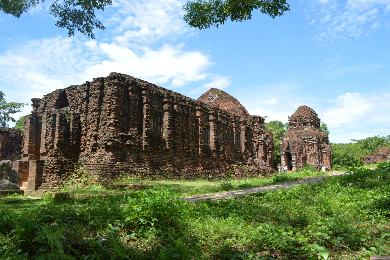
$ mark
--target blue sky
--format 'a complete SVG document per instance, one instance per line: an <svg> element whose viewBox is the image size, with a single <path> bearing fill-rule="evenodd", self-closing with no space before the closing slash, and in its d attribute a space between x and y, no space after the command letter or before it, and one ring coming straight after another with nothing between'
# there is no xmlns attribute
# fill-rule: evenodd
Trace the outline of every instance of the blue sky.
<svg viewBox="0 0 390 260"><path fill-rule="evenodd" d="M390 135L390 0L290 0L291 10L283 16L273 19L255 10L252 20L241 22L228 22L224 25L200 31L186 25L182 18L184 14L182 7L185 1L177 0L117 0L103 11L97 11L98 19L105 25L106 30L94 30L96 39L92 40L77 32L74 37L68 37L67 30L55 26L56 19L50 15L49 8L53 0L41 3L18 18L0 12L0 90L6 94L7 101L31 103L31 98L38 98L57 89L81 84L94 78L108 76L110 72L124 73L175 91L195 99L212 87L220 88L237 98L252 114L268 116L267 121L276 120L287 122L289 116L301 105L307 105L313 108L330 129L330 141L338 143L378 135ZM16 117L30 113L32 107L26 106Z"/></svg>

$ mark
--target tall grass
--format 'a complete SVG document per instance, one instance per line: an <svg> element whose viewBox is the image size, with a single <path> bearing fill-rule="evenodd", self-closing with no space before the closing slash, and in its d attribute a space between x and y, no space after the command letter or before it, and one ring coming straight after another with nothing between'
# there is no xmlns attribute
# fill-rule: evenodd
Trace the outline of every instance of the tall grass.
<svg viewBox="0 0 390 260"><path fill-rule="evenodd" d="M9 204L0 200L0 259L324 259L329 255L329 259L368 259L372 255L390 255L390 163L382 163L375 170L359 169L352 174L325 179L324 182L298 186L288 189L258 193L233 199L216 201L207 200L194 203L185 202L181 197L189 194L172 184L159 185L152 188L136 192L125 191L121 194L91 199L77 198L66 201L57 201L47 195L42 201L25 201L15 204ZM231 181L231 185L240 185ZM225 190L231 186L226 184Z"/></svg>

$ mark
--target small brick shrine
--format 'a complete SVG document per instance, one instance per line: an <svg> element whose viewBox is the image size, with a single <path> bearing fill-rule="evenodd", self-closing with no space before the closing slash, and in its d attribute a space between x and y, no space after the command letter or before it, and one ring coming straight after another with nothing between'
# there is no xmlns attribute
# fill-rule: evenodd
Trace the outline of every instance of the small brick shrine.
<svg viewBox="0 0 390 260"><path fill-rule="evenodd" d="M237 100L221 90L213 89L205 93L199 100L195 100L136 78L118 73L112 73L107 77L96 78L91 82L56 90L40 99L32 99L32 113L25 117L25 129L22 159L17 162L16 168L20 170L27 166L28 186L30 190L46 190L58 186L76 168L80 166L99 181L105 183L122 174L156 178L162 177L167 178L218 178L226 176L228 169L233 174L240 174L239 167L232 165L249 165L249 171L255 174L272 171L273 142L272 133L265 130L263 117L249 115Z"/></svg>
<svg viewBox="0 0 390 260"><path fill-rule="evenodd" d="M293 115L288 118L290 127L286 134L281 139L281 165L287 165L289 170L295 171L299 168L302 168L305 164L314 166L318 169L332 169L332 149L328 139L328 135L320 130L320 120L316 112L311 108L307 106L300 106Z"/></svg>
<svg viewBox="0 0 390 260"><path fill-rule="evenodd" d="M369 156L364 158L364 164L375 164L379 162L383 162L390 161L390 148L389 148L385 146L380 147L377 152Z"/></svg>

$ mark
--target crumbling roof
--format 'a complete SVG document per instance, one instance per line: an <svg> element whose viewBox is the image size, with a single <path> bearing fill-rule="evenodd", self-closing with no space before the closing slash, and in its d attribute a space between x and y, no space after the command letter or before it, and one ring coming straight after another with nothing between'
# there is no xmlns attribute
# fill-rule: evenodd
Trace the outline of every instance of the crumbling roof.
<svg viewBox="0 0 390 260"><path fill-rule="evenodd" d="M220 90L216 88L212 88L206 92L197 99L197 101L199 101L211 106L224 110L236 115L240 116L242 115L249 116L248 112L242 104L235 98L229 94L222 90Z"/></svg>
<svg viewBox="0 0 390 260"><path fill-rule="evenodd" d="M311 108L305 105L302 106L301 105L291 117L318 117L317 113Z"/></svg>
<svg viewBox="0 0 390 260"><path fill-rule="evenodd" d="M390 148L386 147L387 146L382 146L374 155L378 154L378 155L382 154L385 155L390 154Z"/></svg>

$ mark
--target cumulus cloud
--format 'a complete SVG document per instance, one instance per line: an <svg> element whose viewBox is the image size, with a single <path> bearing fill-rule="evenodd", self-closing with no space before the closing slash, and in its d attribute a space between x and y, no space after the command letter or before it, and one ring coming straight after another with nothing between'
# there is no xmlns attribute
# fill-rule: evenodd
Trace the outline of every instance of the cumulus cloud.
<svg viewBox="0 0 390 260"><path fill-rule="evenodd" d="M167 36L172 37L186 33L190 30L190 27L186 24L182 18L185 12L182 8L184 2L177 0L137 0L133 1L119 0L115 0L115 7L118 11L114 13L115 14L104 22L115 28L113 32L119 34L113 39L122 44L126 44L134 41L146 43L152 43Z"/></svg>
<svg viewBox="0 0 390 260"><path fill-rule="evenodd" d="M218 75L213 75L212 77L212 81L201 86L204 88L210 89L211 88L215 88L222 89L228 87L231 83L231 79L230 77L226 77Z"/></svg>
<svg viewBox="0 0 390 260"><path fill-rule="evenodd" d="M347 93L338 97L332 101L335 104L330 108L324 111L323 121L331 128L343 128L360 124L364 121L366 124L385 123L390 121L390 114L384 111L390 111L390 93L373 93L365 95L358 93Z"/></svg>
<svg viewBox="0 0 390 260"><path fill-rule="evenodd" d="M103 18L97 16L107 28L104 32L106 36L103 40L99 40L99 35L102 31L96 31L97 39L93 40L79 34L74 37L66 38L59 37L27 41L29 42L5 53L0 54L0 87L6 85L14 85L9 91L15 98L25 92L28 87L30 93L48 93L59 88L64 88L70 85L81 84L94 78L107 76L111 72L117 72L126 74L146 80L156 84L162 84L166 87L181 87L191 82L203 80L208 83L202 87L214 87L223 88L229 86L231 82L230 78L205 72L211 65L209 56L197 50L186 50L185 45L174 38L179 35L189 36L192 29L182 20L184 0L136 0L132 1L120 0L114 0L112 6L107 6ZM17 100L25 102L30 98L23 94L23 98ZM42 14L43 8L36 8L35 13ZM155 43L160 40L159 44Z"/></svg>
<svg viewBox="0 0 390 260"><path fill-rule="evenodd" d="M183 51L181 47L176 47L168 45L163 45L160 49L156 50L146 47L144 47L142 52L138 54L131 50L114 44L106 44L102 43L99 46L103 52L109 57L102 62L86 68L86 74L91 76L94 75L107 75L113 71L120 72L151 81L157 84L165 84L171 81L172 87L180 87L192 81L196 81L207 78L207 74L202 72L211 64L207 56L198 51Z"/></svg>
<svg viewBox="0 0 390 260"><path fill-rule="evenodd" d="M214 86L221 88L230 84L229 79L221 76L208 74L204 72L211 64L209 57L198 51L184 51L181 46L164 45L158 49L146 47L137 52L128 48L119 46L114 43L108 44L89 41L84 44L75 38L65 38L58 37L39 41L33 40L22 48L0 55L0 80L8 84L12 83L16 88L25 89L27 85L30 91L43 91L47 93L59 88L63 88L73 84L81 84L86 81L94 78L107 76L111 72L117 72L131 75L158 84L169 84L173 87L180 87L192 81L197 81L210 77Z"/></svg>

